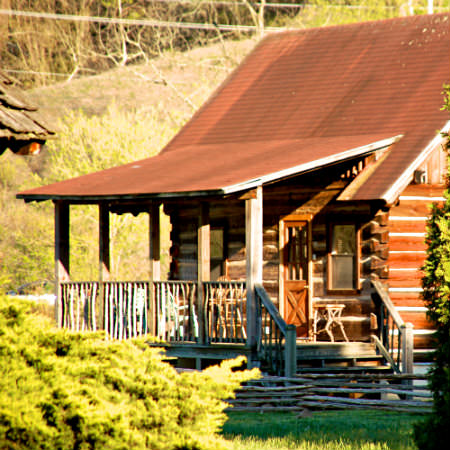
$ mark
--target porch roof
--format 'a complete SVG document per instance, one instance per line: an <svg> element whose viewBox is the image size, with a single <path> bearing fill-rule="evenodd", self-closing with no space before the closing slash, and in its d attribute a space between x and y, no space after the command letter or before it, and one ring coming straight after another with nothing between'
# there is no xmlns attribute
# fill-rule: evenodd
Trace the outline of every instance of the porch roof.
<svg viewBox="0 0 450 450"><path fill-rule="evenodd" d="M391 147L389 154L352 196L358 200L383 199L391 202L411 180L413 172L437 143L436 135L447 126L448 112L440 110L443 103L442 86L450 81L450 34L450 15L446 13L272 34L265 38L157 157L23 193L18 196L30 200L50 198L140 195L176 193L225 192L232 186L250 186L254 180L271 180L283 173L308 170L350 157L347 151L361 148L400 135L404 136Z"/></svg>
<svg viewBox="0 0 450 450"><path fill-rule="evenodd" d="M96 201L121 198L145 198L202 195L227 194L246 190L265 183L315 169L372 152L390 145L400 138L380 135L360 135L335 138L315 138L261 142L247 142L245 152L239 152L240 143L209 144L185 146L182 152L163 152L154 157L75 178L20 193L17 197L32 200L58 199Z"/></svg>

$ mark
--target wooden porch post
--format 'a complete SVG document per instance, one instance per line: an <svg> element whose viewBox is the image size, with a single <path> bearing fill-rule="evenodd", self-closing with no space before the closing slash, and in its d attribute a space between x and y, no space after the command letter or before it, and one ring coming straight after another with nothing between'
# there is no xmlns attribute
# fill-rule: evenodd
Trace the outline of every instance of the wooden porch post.
<svg viewBox="0 0 450 450"><path fill-rule="evenodd" d="M255 289L255 284L262 284L263 278L262 272L263 258L263 195L262 186L258 186L254 191L254 195L245 200L245 212L246 216L245 220L246 234L246 277L247 299L246 309L247 329L247 344L250 348L255 349L257 344L257 320L256 313L257 311ZM251 367L251 361L247 362Z"/></svg>
<svg viewBox="0 0 450 450"><path fill-rule="evenodd" d="M104 203L100 203L99 206L99 298L98 308L99 318L98 323L100 329L104 329L104 304L105 300L104 291L105 293L104 282L110 278L110 224L109 209L108 205Z"/></svg>
<svg viewBox="0 0 450 450"><path fill-rule="evenodd" d="M150 272L149 303L149 330L155 337L157 331L156 328L156 307L154 282L161 280L160 255L161 244L160 235L160 207L159 203L153 203L150 208L149 227L149 250Z"/></svg>
<svg viewBox="0 0 450 450"><path fill-rule="evenodd" d="M62 317L61 292L60 285L62 281L68 281L70 277L70 211L68 203L60 201L55 201L55 286L55 292L56 296L55 301L55 319L58 327L62 327Z"/></svg>
<svg viewBox="0 0 450 450"><path fill-rule="evenodd" d="M198 229L198 270L197 293L198 303L197 307L199 327L199 343L205 343L207 333L205 329L206 319L205 303L203 287L203 282L210 281L210 228L209 205L210 204L202 202L200 208L200 213Z"/></svg>
<svg viewBox="0 0 450 450"><path fill-rule="evenodd" d="M408 322L403 325L402 330L403 335L402 344L403 348L402 349L403 360L402 361L402 373L407 374L413 373L414 369L414 342L413 325Z"/></svg>

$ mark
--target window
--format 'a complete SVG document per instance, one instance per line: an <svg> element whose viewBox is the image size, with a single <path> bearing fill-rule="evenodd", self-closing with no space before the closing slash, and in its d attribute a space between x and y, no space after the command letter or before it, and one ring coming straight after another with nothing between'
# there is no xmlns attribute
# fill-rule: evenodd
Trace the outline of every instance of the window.
<svg viewBox="0 0 450 450"><path fill-rule="evenodd" d="M355 224L332 224L330 227L329 240L328 263L328 291L355 291L359 289L359 279L360 275L359 266L359 233Z"/></svg>

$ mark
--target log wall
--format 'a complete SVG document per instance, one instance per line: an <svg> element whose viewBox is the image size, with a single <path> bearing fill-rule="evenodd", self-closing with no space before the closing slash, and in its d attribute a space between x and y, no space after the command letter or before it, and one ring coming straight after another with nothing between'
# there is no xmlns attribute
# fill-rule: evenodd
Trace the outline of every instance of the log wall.
<svg viewBox="0 0 450 450"><path fill-rule="evenodd" d="M370 279L376 279L387 280L388 272L388 212L381 210L377 204L344 202L336 202L331 204L313 220L313 240L312 244L313 252L313 297L311 301L323 303L337 303L346 304L343 313L343 323L349 340L360 341L369 341L372 330L370 325L374 325L371 315L375 313L375 308L370 295ZM358 224L360 235L360 290L354 293L337 295L327 292L327 241L328 223L337 221L353 221ZM335 338L340 341L343 337L337 328Z"/></svg>
<svg viewBox="0 0 450 450"><path fill-rule="evenodd" d="M414 357L415 361L426 360L428 351L432 346L431 335L433 331L432 326L426 318L426 308L421 297L421 281L422 273L420 269L424 262L426 255L425 235L426 229L426 221L430 213L431 204L435 202L442 205L444 185L410 184L400 196L398 204L391 209L389 221L390 230L389 243L390 247L389 262L389 276L388 281L390 296L394 304L405 322L411 322L414 327L414 346L415 350Z"/></svg>
<svg viewBox="0 0 450 450"><path fill-rule="evenodd" d="M415 344L417 348L428 349L430 341L431 328L425 318L425 308L420 298L420 269L425 257L424 237L426 220L431 202L442 200L443 185L419 185L411 184L400 197L399 203L390 209L382 209L382 203L359 203L348 201L335 201L328 204L312 220L312 261L311 302L337 302L346 304L344 312L344 325L350 340L368 340L372 331L374 306L370 297L370 279L382 280L389 288L391 297L405 321L411 321L415 329ZM263 191L263 212L264 216L263 239L263 275L265 288L274 303L278 306L279 274L280 255L279 248L279 219L298 210L334 181L340 180L340 173L346 174L343 166L339 169L335 167L323 171L319 176L311 174L266 186ZM327 244L328 223L339 220L354 221L360 225L360 281L361 289L353 295L331 295L327 290ZM172 261L170 278L183 280L197 280L197 237L201 203L197 200L184 200L183 203L165 203L165 210L171 219ZM211 227L222 226L226 230L224 271L230 280L245 280L245 200L231 197L226 199L218 198L209 202ZM431 170L428 163L426 169L432 176L427 182L439 182L436 173L442 173L442 167L433 163Z"/></svg>

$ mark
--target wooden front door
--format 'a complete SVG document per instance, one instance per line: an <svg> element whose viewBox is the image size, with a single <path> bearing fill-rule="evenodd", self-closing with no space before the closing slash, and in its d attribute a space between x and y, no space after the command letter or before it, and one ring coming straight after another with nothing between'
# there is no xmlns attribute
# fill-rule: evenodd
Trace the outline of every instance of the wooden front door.
<svg viewBox="0 0 450 450"><path fill-rule="evenodd" d="M297 328L297 337L307 337L309 326L308 320L309 314L308 288L309 280L309 244L310 240L309 221L282 220L281 225L281 233L280 240L282 252L282 264L281 277L282 289L284 318L288 324L294 324Z"/></svg>

